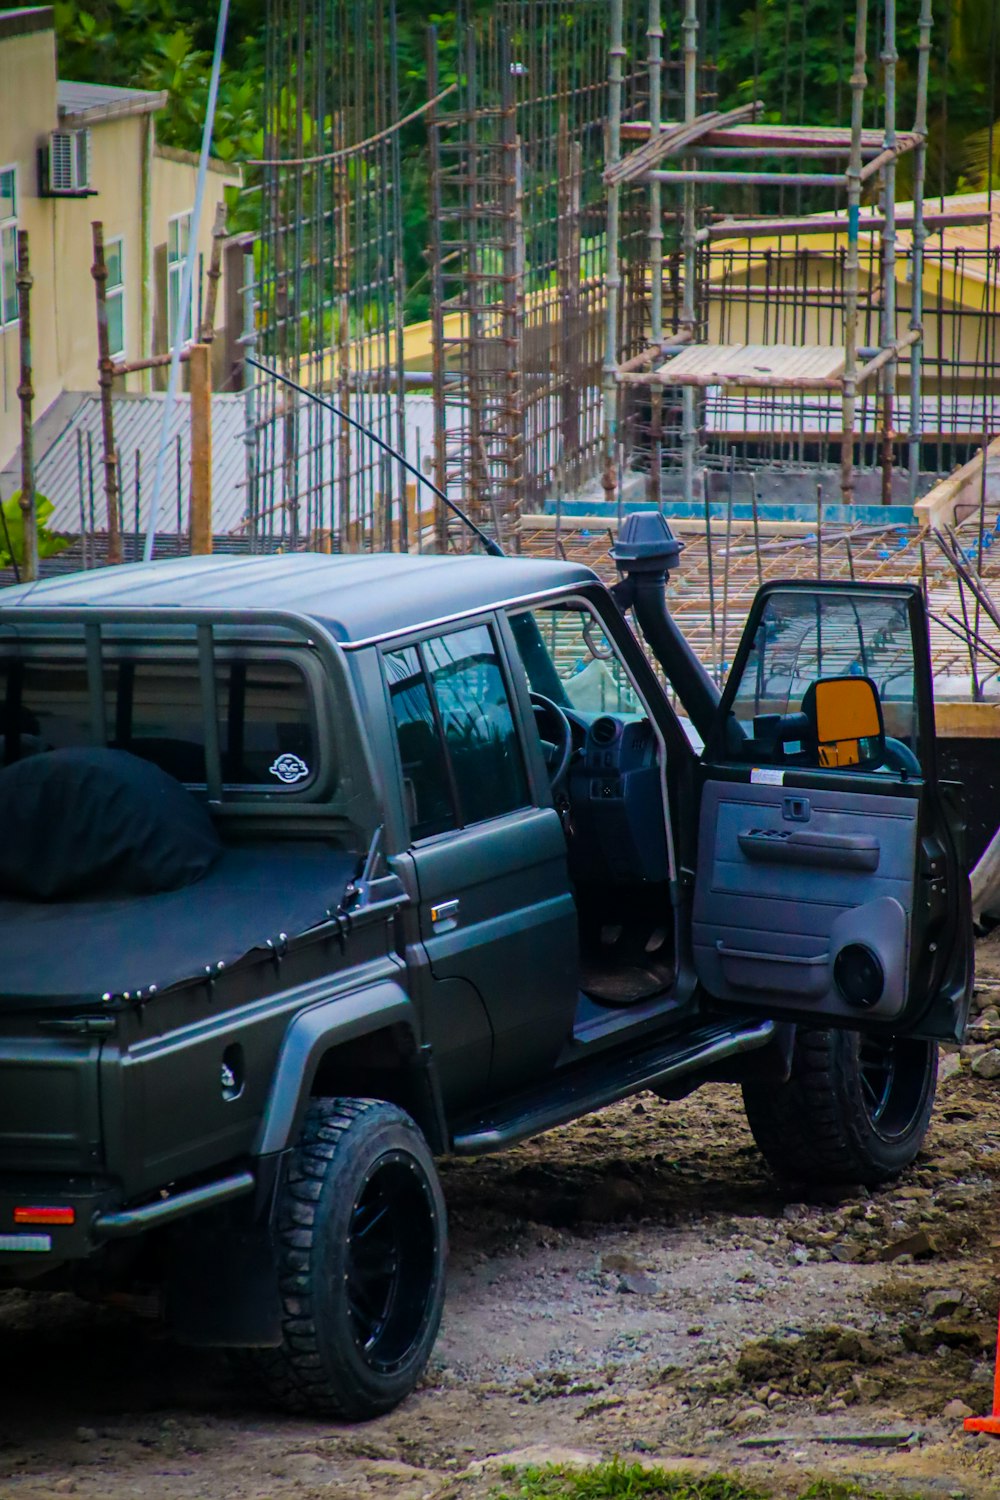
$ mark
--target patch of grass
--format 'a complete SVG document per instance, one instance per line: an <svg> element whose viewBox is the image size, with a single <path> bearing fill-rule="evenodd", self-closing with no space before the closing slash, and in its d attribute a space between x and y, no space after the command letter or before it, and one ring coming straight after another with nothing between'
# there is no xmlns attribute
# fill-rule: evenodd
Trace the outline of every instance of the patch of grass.
<svg viewBox="0 0 1000 1500"><path fill-rule="evenodd" d="M771 1500L773 1493L721 1474L707 1475L668 1471L615 1459L589 1468L576 1468L558 1465L503 1470L503 1479L508 1488L493 1492L492 1500ZM799 1500L892 1500L886 1493L838 1481L819 1480L800 1493Z"/></svg>
<svg viewBox="0 0 1000 1500"><path fill-rule="evenodd" d="M504 1471L504 1480L514 1480L516 1488L498 1492L494 1500L769 1500L761 1490L720 1474L707 1476L680 1472L672 1472L615 1459L585 1470L557 1465Z"/></svg>

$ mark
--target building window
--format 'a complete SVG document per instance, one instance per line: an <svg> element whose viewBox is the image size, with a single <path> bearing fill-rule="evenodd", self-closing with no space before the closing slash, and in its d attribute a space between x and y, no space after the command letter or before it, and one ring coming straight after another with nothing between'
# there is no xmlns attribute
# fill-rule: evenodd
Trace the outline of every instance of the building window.
<svg viewBox="0 0 1000 1500"><path fill-rule="evenodd" d="M106 242L105 259L107 278L105 282L109 346L109 354L114 360L125 356L125 286L123 240L119 237Z"/></svg>
<svg viewBox="0 0 1000 1500"><path fill-rule="evenodd" d="M192 278L190 303L182 315L181 298L184 264L188 254L191 224L191 211L168 220L167 268L168 286L168 329L169 347L173 348L179 335L183 343L191 342L194 337L194 287Z"/></svg>
<svg viewBox="0 0 1000 1500"><path fill-rule="evenodd" d="M18 300L16 282L17 248L17 172L15 167L0 169L0 328L16 321L18 316Z"/></svg>

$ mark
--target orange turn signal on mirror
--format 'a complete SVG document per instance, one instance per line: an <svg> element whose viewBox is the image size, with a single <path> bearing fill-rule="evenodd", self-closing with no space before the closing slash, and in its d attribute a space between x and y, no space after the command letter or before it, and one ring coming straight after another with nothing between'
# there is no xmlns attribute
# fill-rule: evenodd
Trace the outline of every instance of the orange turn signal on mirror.
<svg viewBox="0 0 1000 1500"><path fill-rule="evenodd" d="M75 1221L75 1209L70 1206L28 1206L14 1207L14 1223L20 1225L72 1225Z"/></svg>

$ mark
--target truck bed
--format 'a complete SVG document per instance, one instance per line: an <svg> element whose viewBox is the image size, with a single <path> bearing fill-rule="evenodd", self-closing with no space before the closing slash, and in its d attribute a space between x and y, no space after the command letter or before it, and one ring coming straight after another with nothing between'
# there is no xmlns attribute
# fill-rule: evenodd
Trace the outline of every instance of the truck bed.
<svg viewBox="0 0 1000 1500"><path fill-rule="evenodd" d="M334 913L357 866L357 855L321 844L269 843L265 846L227 848L206 876L195 884L171 891L138 896L46 902L0 899L0 1008L13 1003L92 1003L107 996L146 995L227 967L252 951L306 931Z"/></svg>

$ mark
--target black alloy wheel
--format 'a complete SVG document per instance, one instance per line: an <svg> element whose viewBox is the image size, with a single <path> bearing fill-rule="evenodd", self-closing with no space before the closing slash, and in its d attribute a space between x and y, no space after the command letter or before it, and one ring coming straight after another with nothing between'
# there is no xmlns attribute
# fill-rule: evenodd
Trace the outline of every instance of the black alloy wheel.
<svg viewBox="0 0 1000 1500"><path fill-rule="evenodd" d="M318 1099L311 1102L279 1196L276 1221L279 1288L283 1311L281 1346L252 1352L252 1365L271 1398L287 1410L363 1421L391 1410L413 1390L424 1370L437 1335L444 1300L447 1245L445 1204L431 1153L414 1120L395 1105L372 1099Z"/></svg>
<svg viewBox="0 0 1000 1500"><path fill-rule="evenodd" d="M433 1285L435 1256L434 1205L427 1181L402 1152L388 1152L377 1161L364 1183L352 1210L347 1242L346 1295L356 1343L370 1369L385 1374L395 1373L408 1356L425 1316L428 1286Z"/></svg>
<svg viewBox="0 0 1000 1500"><path fill-rule="evenodd" d="M906 1134L923 1111L928 1073L931 1068L930 1047L928 1043L907 1038L862 1036L858 1048L858 1072L862 1103L872 1129L884 1140L893 1142Z"/></svg>
<svg viewBox="0 0 1000 1500"><path fill-rule="evenodd" d="M914 1160L925 1138L934 1101L937 1075L937 1044L910 1038L865 1038L850 1030L812 1030L800 1026L795 1034L790 1077L783 1085L763 1076L743 1083L744 1105L755 1141L775 1173L801 1184L859 1183L873 1186L892 1178Z"/></svg>

